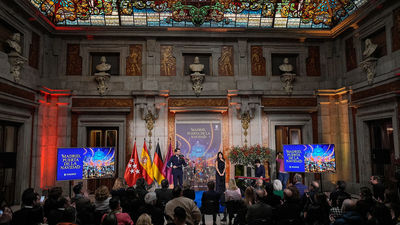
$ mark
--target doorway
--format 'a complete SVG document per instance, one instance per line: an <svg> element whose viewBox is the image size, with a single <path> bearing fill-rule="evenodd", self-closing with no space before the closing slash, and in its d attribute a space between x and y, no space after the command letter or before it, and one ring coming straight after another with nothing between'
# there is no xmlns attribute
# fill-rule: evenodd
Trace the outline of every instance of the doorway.
<svg viewBox="0 0 400 225"><path fill-rule="evenodd" d="M0 197L4 199L10 205L14 204L14 200L16 185L16 160L17 154L18 136L18 132L20 124L3 121L0 121L0 193Z"/></svg>
<svg viewBox="0 0 400 225"><path fill-rule="evenodd" d="M278 154L279 152L283 152L283 145L287 145L302 144L302 131L301 133L302 127L300 126L277 126L276 125L275 130L276 151ZM290 174L288 182L290 183L293 179L294 175L294 173L288 173ZM275 174L279 174L279 165L277 164L275 168ZM304 173L299 173L301 174L303 178L303 183L304 181Z"/></svg>
<svg viewBox="0 0 400 225"><path fill-rule="evenodd" d="M395 172L394 163L394 157L395 159L394 150L394 145L393 130L392 119L388 118L388 119L373 120L367 122L369 130L370 139L371 159L371 169L372 175L376 175L381 177L385 183L389 183L394 176L394 170Z"/></svg>

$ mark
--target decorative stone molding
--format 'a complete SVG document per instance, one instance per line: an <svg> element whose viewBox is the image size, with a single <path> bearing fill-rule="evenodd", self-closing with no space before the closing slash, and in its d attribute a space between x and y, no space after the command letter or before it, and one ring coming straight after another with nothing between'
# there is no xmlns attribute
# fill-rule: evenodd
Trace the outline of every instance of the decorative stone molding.
<svg viewBox="0 0 400 225"><path fill-rule="evenodd" d="M12 52L8 54L8 58L10 65L10 72L13 77L14 77L14 81L18 83L20 79L21 69L22 71L25 62L27 62L27 58L22 56L18 53L16 52Z"/></svg>
<svg viewBox="0 0 400 225"><path fill-rule="evenodd" d="M282 74L280 77L280 79L282 83L283 88L289 96L290 95L291 95L293 91L293 83L295 79L296 74L295 74L285 73L287 74Z"/></svg>
<svg viewBox="0 0 400 225"><path fill-rule="evenodd" d="M242 127L244 131L243 134L245 136L244 145L247 146L247 137L248 133L247 131L249 127L251 120L255 117L256 107L256 103L245 103L244 105L240 104L236 105L237 114L237 118L240 120L241 120Z"/></svg>
<svg viewBox="0 0 400 225"><path fill-rule="evenodd" d="M374 78L376 74L376 69L377 61L378 59L373 57L369 57L360 63L360 65L364 72L366 73L367 77L368 84L371 85L373 84Z"/></svg>
<svg viewBox="0 0 400 225"><path fill-rule="evenodd" d="M149 143L149 150L153 149L152 148L152 143L151 139L152 135L152 132L154 128L154 125L156 121L159 117L160 105L157 105L153 104L153 106L146 105L148 104L146 103L142 103L140 104L139 105L140 108L139 108L141 115L141 119L145 121L146 123L146 127L148 131Z"/></svg>
<svg viewBox="0 0 400 225"><path fill-rule="evenodd" d="M191 74L192 88L196 96L199 96L203 89L202 84L203 83L205 79L205 75L203 74Z"/></svg>
<svg viewBox="0 0 400 225"><path fill-rule="evenodd" d="M22 56L22 49L20 43L20 33L15 33L6 41L9 46L10 50L10 53L8 53L8 58L10 65L10 72L12 76L13 74L14 80L14 81L18 83L20 79L20 75L21 71L23 68L24 63L27 62L27 58Z"/></svg>
<svg viewBox="0 0 400 225"><path fill-rule="evenodd" d="M110 79L111 76L108 74L94 74L96 82L97 80L98 85L97 89L100 95L103 96L109 91L111 90L108 86L107 84Z"/></svg>

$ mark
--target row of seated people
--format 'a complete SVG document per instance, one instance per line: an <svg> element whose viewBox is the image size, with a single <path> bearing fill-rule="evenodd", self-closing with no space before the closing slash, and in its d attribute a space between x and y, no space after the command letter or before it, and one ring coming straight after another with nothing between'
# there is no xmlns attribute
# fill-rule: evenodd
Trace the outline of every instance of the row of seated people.
<svg viewBox="0 0 400 225"><path fill-rule="evenodd" d="M361 188L360 198L356 203L345 190L345 182L339 182L335 191L328 196L320 192L318 183L314 181L309 188L301 184L300 176L295 176L295 182L284 190L279 180L275 180L273 184L258 182L255 187L247 187L243 194L236 185L234 180L230 180L228 189L224 194L215 192L213 182L208 182L208 191L204 192L202 198L202 207L199 209L193 199L185 197L181 188L177 187L171 190L167 180L162 181L162 187L152 192L148 192L143 179L138 180L135 188L131 187L127 188L123 186L123 179L117 179L111 194L105 186L97 188L94 203L85 195L81 183L74 187L75 196L71 199L62 196L62 188L56 187L51 189L43 205L40 201L40 197L31 187L23 192L21 209L14 213L6 206L2 206L3 213L0 217L0 224L35 224L44 224L55 225L74 224L89 225L108 224L165 225L180 225L187 224L192 225L205 224L204 216L208 214L213 215L213 224L216 224L216 218L220 211L220 204L225 205L229 216L229 224L242 225L293 224L306 225L327 224L386 224L390 225L397 223L399 212L397 192L385 190L385 196L376 198L368 187ZM378 189L376 184L372 183L374 192Z"/></svg>

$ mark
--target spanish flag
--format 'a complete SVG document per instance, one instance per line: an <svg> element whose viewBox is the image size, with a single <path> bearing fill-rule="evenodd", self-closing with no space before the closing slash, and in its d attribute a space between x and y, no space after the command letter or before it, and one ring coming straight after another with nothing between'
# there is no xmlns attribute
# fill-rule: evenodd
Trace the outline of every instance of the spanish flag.
<svg viewBox="0 0 400 225"><path fill-rule="evenodd" d="M156 149L154 153L152 169L153 174L153 178L156 180L159 185L161 185L161 181L165 178L161 171L162 171L163 166L163 162L161 152L159 143L157 143L157 145Z"/></svg>
<svg viewBox="0 0 400 225"><path fill-rule="evenodd" d="M148 152L145 141L143 147L141 154L141 160L140 162L143 168L142 173L143 178L144 178L149 185L152 184L153 180L152 175L152 166L151 159Z"/></svg>

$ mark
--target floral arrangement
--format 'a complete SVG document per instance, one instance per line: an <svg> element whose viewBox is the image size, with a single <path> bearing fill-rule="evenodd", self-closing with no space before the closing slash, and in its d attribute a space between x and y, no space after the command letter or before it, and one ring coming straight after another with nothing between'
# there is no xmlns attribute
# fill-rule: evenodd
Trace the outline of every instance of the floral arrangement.
<svg viewBox="0 0 400 225"><path fill-rule="evenodd" d="M253 165L256 159L259 159L261 163L263 163L269 160L270 158L271 149L259 145L245 146L247 145L243 146L232 146L229 150L229 156L228 156L231 162L231 163L248 166L249 165Z"/></svg>

